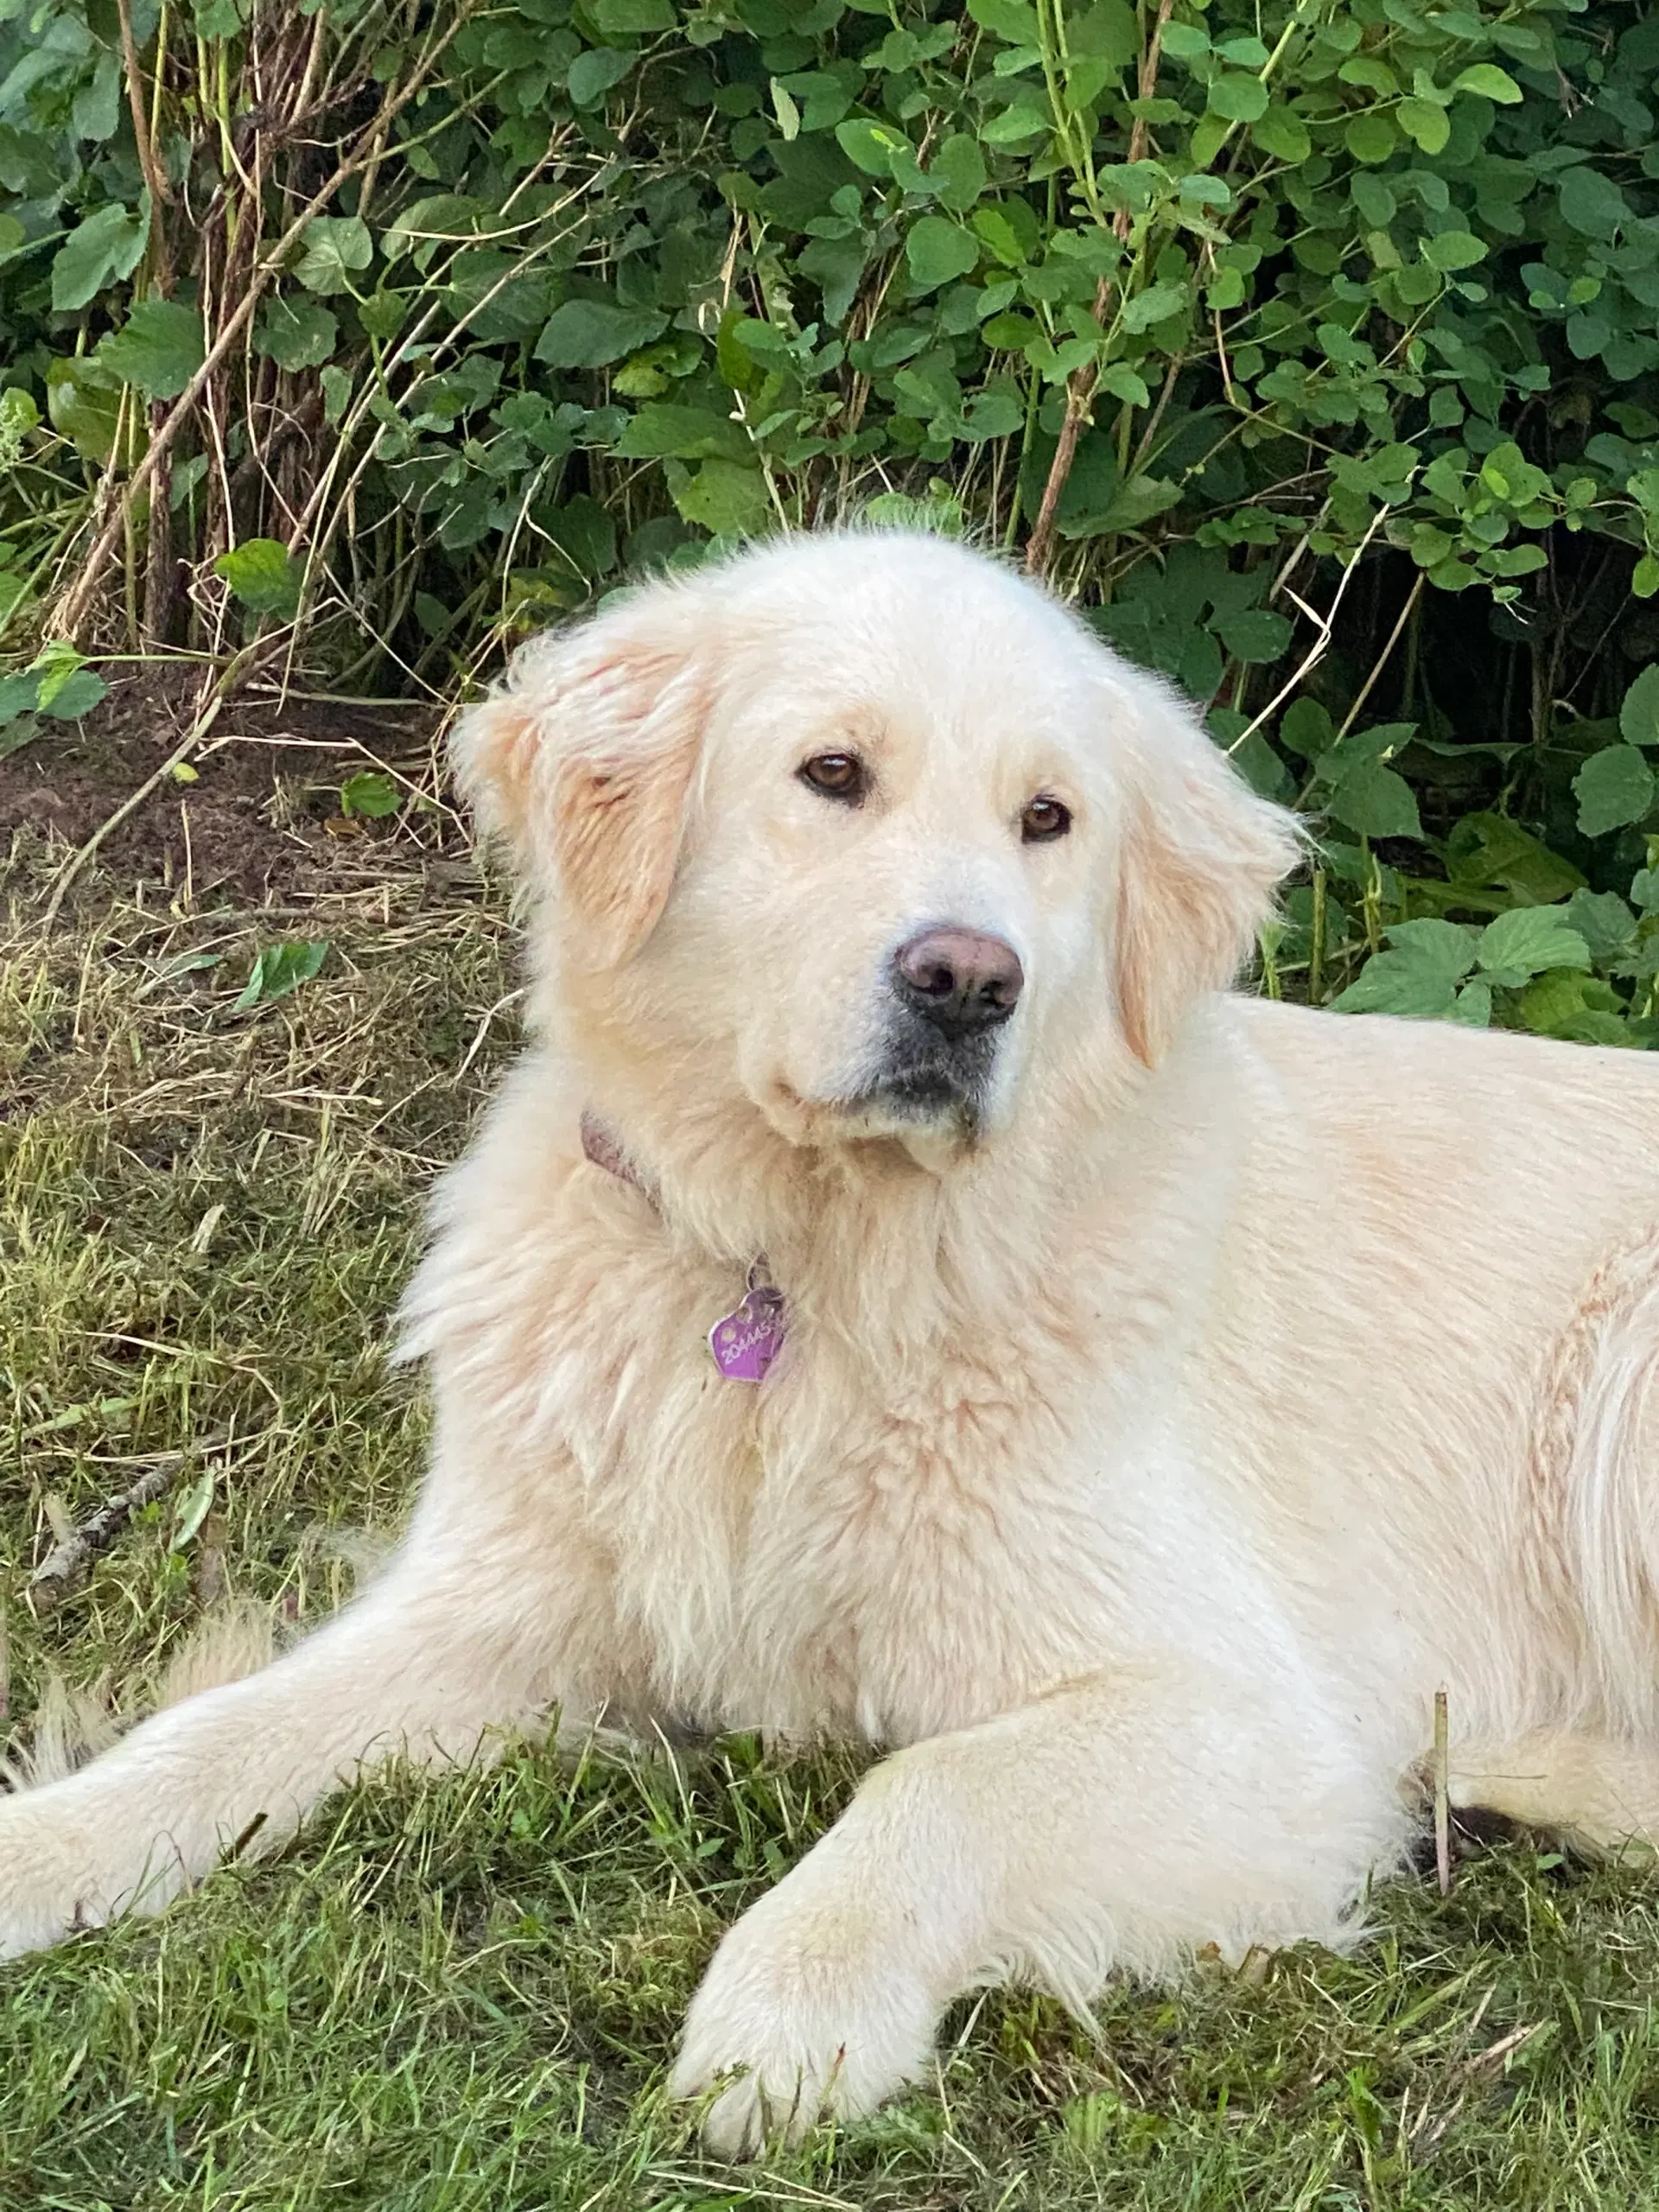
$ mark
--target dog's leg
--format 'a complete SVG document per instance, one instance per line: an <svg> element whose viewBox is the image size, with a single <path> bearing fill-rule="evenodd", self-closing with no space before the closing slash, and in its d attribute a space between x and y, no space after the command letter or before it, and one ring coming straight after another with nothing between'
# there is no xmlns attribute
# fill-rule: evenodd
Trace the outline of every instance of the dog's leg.
<svg viewBox="0 0 1659 2212"><path fill-rule="evenodd" d="M532 1588L508 1561L405 1558L365 1598L271 1667L161 1712L78 1774L0 1799L0 1955L17 1955L128 1909L156 1910L252 1831L261 1847L289 1834L317 1800L361 1768L394 1754L466 1761L478 1754L492 1728L529 1724L567 1688L558 1677L560 1594Z"/></svg>
<svg viewBox="0 0 1659 2212"><path fill-rule="evenodd" d="M1493 1811L1520 1825L1566 1837L1599 1851L1616 1852L1631 1843L1659 1849L1659 1757L1638 1745L1608 1738L1562 1732L1536 1732L1508 1744L1474 1744L1452 1746L1448 1780L1449 1800L1458 1808Z"/></svg>
<svg viewBox="0 0 1659 2212"><path fill-rule="evenodd" d="M836 1828L724 1938L690 2010L672 2091L694 2097L734 2072L705 2122L710 2146L728 2155L752 2152L775 2126L797 2138L823 2111L861 2114L928 2064L937 2020L951 1999L975 1985L1014 1978L1038 1980L1082 2009L1113 1967L1154 1975L1178 1970L1195 1948L1215 1943L1228 1955L1304 1937L1336 1942L1354 1933L1344 1916L1370 1867L1401 1854L1408 1823L1385 1762L1365 1761L1308 1700L1245 1695L1247 1687L1154 1677L1150 1672L1090 1679L988 1723L910 1747L873 1772Z"/></svg>

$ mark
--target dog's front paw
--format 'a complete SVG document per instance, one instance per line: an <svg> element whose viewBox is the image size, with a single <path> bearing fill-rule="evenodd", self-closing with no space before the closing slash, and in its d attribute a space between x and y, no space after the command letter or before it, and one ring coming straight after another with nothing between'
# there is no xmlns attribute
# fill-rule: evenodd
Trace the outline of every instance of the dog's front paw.
<svg viewBox="0 0 1659 2212"><path fill-rule="evenodd" d="M691 2100L723 2083L703 2120L704 2142L715 2155L734 2158L755 2155L772 2135L798 2142L822 2115L859 2118L925 2069L931 2055L938 2007L918 1976L907 1972L893 1945L885 1944L867 1910L837 1910L830 1900L790 1895L797 1874L760 1902L725 1936L690 2008L682 2048L670 2085L672 2095Z"/></svg>
<svg viewBox="0 0 1659 2212"><path fill-rule="evenodd" d="M102 1827L83 1802L84 1777L0 1796L0 1959L9 1959L50 1947L72 1934L104 1924L130 1906L157 1911L182 1885L175 1858L163 1839L125 1879L116 1869L126 1853L111 1850L109 1822Z"/></svg>
<svg viewBox="0 0 1659 2212"><path fill-rule="evenodd" d="M40 1817L37 1792L0 1797L0 1959L9 1959L51 1946L79 1929L107 1918L107 1910L91 1886L75 1882L77 1836L54 1837L50 1822Z"/></svg>

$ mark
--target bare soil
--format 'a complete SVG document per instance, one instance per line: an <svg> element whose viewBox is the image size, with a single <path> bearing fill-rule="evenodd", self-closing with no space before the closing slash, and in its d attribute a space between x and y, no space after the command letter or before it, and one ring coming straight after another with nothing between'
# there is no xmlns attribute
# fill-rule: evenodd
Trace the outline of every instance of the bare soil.
<svg viewBox="0 0 1659 2212"><path fill-rule="evenodd" d="M75 893L75 903L106 899L111 885L146 884L170 892L188 884L193 904L260 906L341 874L358 879L374 847L414 837L433 855L461 855L465 840L441 792L440 717L430 709L327 700L251 688L226 706L191 763L194 777L166 777L106 838ZM105 705L79 725L44 725L35 740L0 760L0 855L22 838L38 860L43 844L60 863L93 836L177 747L196 711L201 676L188 667L149 668L117 680ZM348 776L368 768L391 772L410 799L399 817L372 820L342 814L339 790Z"/></svg>

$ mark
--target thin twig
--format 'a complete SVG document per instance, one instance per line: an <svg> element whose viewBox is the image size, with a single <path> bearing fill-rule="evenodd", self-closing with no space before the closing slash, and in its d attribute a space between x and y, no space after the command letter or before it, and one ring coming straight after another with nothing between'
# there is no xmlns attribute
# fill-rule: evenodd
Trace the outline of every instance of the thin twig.
<svg viewBox="0 0 1659 2212"><path fill-rule="evenodd" d="M55 1545L29 1577L25 1594L37 1617L49 1611L73 1589L94 1558L107 1549L136 1514L166 1494L185 1468L203 1452L221 1448L227 1438L221 1433L190 1452L174 1452L159 1456L137 1479L74 1527Z"/></svg>
<svg viewBox="0 0 1659 2212"><path fill-rule="evenodd" d="M1227 748L1230 754L1235 753L1274 715L1325 655L1341 602L1372 538L1388 515L1388 508L1379 508L1354 555L1345 567L1328 613L1322 617L1297 593L1287 590L1288 595L1315 626L1318 636L1300 664L1244 730ZM1299 543L1281 577L1281 584L1299 557L1305 540Z"/></svg>
<svg viewBox="0 0 1659 2212"><path fill-rule="evenodd" d="M1427 581L1427 570L1420 570L1401 613L1337 734L1338 741L1350 732L1389 661L1394 649L1412 616L1422 595Z"/></svg>
<svg viewBox="0 0 1659 2212"><path fill-rule="evenodd" d="M137 159L152 200L152 222L159 226L162 220L162 209L172 204L174 194L156 155L144 101L144 86L131 19L130 0L118 0L118 18Z"/></svg>
<svg viewBox="0 0 1659 2212"><path fill-rule="evenodd" d="M1452 1888L1452 1872L1450 1833L1448 1697L1446 1688L1437 1689L1434 1698L1433 1815L1437 1875L1440 1896L1449 1897Z"/></svg>

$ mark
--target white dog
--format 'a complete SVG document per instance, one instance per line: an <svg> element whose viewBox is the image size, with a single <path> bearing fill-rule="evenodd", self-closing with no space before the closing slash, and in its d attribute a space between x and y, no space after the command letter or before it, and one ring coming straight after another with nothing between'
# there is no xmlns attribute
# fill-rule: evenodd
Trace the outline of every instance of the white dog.
<svg viewBox="0 0 1659 2212"><path fill-rule="evenodd" d="M723 1941L690 2011L674 2088L718 2091L707 2126L719 2150L873 2105L925 2067L941 2009L984 1980L1033 1976L1080 2005L1110 1970L1168 1974L1194 1949L1349 1939L1367 1876L1400 1863L1437 1688L1448 1693L1455 1796L1600 1839L1659 1832L1659 1074L1643 1057L1405 1022L1335 1017L1225 994L1300 845L1291 818L1251 795L1176 699L992 561L932 538L849 533L789 541L635 596L524 654L456 738L460 777L531 893L536 1039L440 1199L435 1243L406 1301L409 1347L429 1358L437 1404L433 1465L393 1570L359 1603L273 1668L162 1713L74 1777L0 1802L0 1944L15 1952L179 1891L264 1815L266 1842L374 1756L471 1758L497 1726L657 1716L799 1738L834 1731L892 1749L831 1833Z"/></svg>

